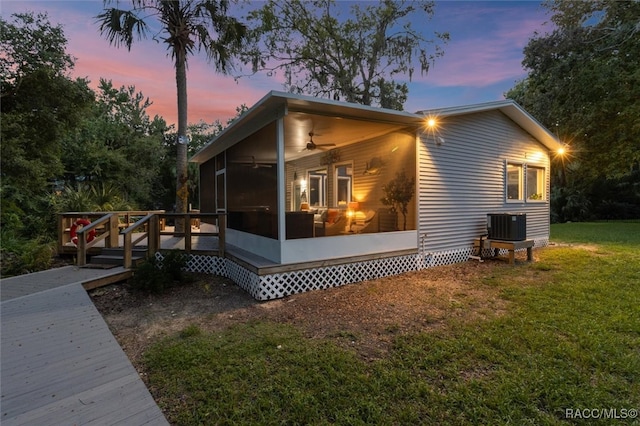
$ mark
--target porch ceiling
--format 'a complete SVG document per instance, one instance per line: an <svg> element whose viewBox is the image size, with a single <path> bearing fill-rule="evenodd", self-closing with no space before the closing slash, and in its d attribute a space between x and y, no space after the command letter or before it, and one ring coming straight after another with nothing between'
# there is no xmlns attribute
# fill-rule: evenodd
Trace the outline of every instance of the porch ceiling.
<svg viewBox="0 0 640 426"><path fill-rule="evenodd" d="M328 150L367 140L399 130L407 126L397 123L366 121L335 116L321 115L302 112L290 112L285 118L284 122L285 150L285 159L291 160L316 153L320 150ZM313 141L319 147L311 152L305 148L310 139L309 132L313 132ZM322 147L323 144L335 144L335 146L328 146Z"/></svg>
<svg viewBox="0 0 640 426"><path fill-rule="evenodd" d="M191 161L201 163L228 148L278 117L283 117L284 127L285 158L290 161L324 150L335 148L370 139L402 129L417 129L421 122L420 117L406 112L396 111L329 100L277 92L271 92L193 157ZM262 163L276 163L276 154L270 141L257 141L244 151L236 151L235 155ZM313 140L316 145L327 144L335 144L335 146L319 147L314 151L305 150L310 131L314 133Z"/></svg>
<svg viewBox="0 0 640 426"><path fill-rule="evenodd" d="M338 148L358 142L364 141L396 131L406 127L406 125L365 121L334 116L321 115L303 112L290 112L284 119L285 158L287 162L320 152ZM250 160L254 158L257 163L276 163L276 154L272 142L265 140L259 140L249 146L243 147L236 146L235 155ZM312 151L305 148L310 139L309 132L313 132L313 141L318 147ZM322 146L324 144L332 146Z"/></svg>

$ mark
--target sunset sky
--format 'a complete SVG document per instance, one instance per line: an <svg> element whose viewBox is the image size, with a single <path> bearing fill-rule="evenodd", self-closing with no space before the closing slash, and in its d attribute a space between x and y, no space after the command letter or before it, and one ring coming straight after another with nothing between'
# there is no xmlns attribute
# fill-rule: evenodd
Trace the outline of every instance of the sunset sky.
<svg viewBox="0 0 640 426"><path fill-rule="evenodd" d="M411 111L491 101L503 99L503 94L527 74L522 68L523 48L535 31L542 33L550 31L549 16L539 1L437 1L434 20L424 23L427 36L436 31L449 31L452 40L444 46L445 56L438 59L428 74L422 77L418 71L409 84L409 97L404 109ZM170 124L176 121L176 94L173 64L164 44L149 39L135 42L130 52L125 48L114 48L100 36L94 17L102 11L103 1L27 1L1 0L0 9L3 19L11 21L11 13L30 11L39 12L47 11L51 24L61 24L68 40L67 52L77 59L72 76L89 78L92 87L96 87L100 78L111 80L116 87L133 85L154 103L148 111L151 116L160 115ZM236 82L233 77L216 74L214 67L198 56L189 59L188 88L189 122L194 123L203 120L209 123L219 120L223 122L235 115L236 107L245 104L250 107L271 90L284 90L280 78L262 75L242 78ZM414 21L414 29L422 24Z"/></svg>

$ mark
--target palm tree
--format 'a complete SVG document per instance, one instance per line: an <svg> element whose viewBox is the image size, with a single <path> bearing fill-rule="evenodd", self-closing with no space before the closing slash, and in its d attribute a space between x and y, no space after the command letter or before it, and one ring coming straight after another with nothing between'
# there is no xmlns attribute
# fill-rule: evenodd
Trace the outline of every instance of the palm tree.
<svg viewBox="0 0 640 426"><path fill-rule="evenodd" d="M234 18L227 15L230 0L131 0L132 8L127 10L107 6L112 4L119 5L118 0L104 0L103 12L96 17L101 34L113 45L117 47L124 45L130 50L135 37L139 40L145 38L151 32L146 20L156 18L161 28L159 33L153 34L153 38L159 37L167 46L175 63L176 75L178 109L176 187L176 213L186 213L188 204L187 133L187 57L197 51L204 51L209 61L214 63L218 72L225 73L230 69L232 56L242 45L246 37L246 27Z"/></svg>

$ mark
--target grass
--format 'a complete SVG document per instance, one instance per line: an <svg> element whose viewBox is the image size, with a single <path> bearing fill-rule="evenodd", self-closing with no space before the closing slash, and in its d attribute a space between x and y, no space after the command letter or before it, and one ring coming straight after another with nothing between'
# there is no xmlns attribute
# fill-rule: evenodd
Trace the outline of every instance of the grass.
<svg viewBox="0 0 640 426"><path fill-rule="evenodd" d="M592 222L588 223L572 223L556 224L552 225L552 239L570 243L584 243L608 245L624 245L622 246L634 245L637 247L640 243L640 222Z"/></svg>
<svg viewBox="0 0 640 426"><path fill-rule="evenodd" d="M621 417L615 424L639 424L631 410L640 408L640 236L637 223L575 224L553 225L552 240L590 245L587 249L578 247L560 247L538 251L540 261L514 268L498 268L475 284L498 288L501 297L509 301L507 314L476 322L450 320L445 328L419 334L399 336L387 358L370 363L327 340L307 339L294 327L265 322L253 322L211 335L192 327L153 346L144 356L151 390L173 424L269 425L274 424L345 424L354 425L377 424L518 424L547 425L582 423L586 421L567 418L568 410L618 410L606 412ZM612 424L610 419L590 419L588 424ZM590 417L603 411L579 411Z"/></svg>

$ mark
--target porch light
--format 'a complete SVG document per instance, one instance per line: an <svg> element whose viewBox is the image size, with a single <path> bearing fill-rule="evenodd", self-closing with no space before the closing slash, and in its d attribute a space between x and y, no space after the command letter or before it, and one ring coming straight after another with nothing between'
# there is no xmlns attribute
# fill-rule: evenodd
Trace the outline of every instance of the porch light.
<svg viewBox="0 0 640 426"><path fill-rule="evenodd" d="M565 148L563 147L561 148L559 148L557 152L560 155L564 155L566 152Z"/></svg>
<svg viewBox="0 0 640 426"><path fill-rule="evenodd" d="M445 140L440 134L440 124L437 116L433 115L424 118L424 128L423 133L430 139L438 146L444 145Z"/></svg>

